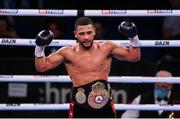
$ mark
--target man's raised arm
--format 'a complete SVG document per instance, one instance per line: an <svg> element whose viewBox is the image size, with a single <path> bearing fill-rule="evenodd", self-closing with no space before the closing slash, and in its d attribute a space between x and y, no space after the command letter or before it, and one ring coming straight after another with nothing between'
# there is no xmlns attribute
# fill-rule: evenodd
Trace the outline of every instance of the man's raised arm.
<svg viewBox="0 0 180 119"><path fill-rule="evenodd" d="M141 52L139 46L139 40L137 32L137 28L135 24L131 22L127 21L123 21L118 27L119 32L126 36L127 38L128 36L129 42L130 40L129 46L128 48L124 47L114 44L112 44L113 48L112 52L113 56L121 60L133 62L136 62L140 60L141 56Z"/></svg>
<svg viewBox="0 0 180 119"><path fill-rule="evenodd" d="M59 49L58 51L51 54L47 57L45 55L44 51L46 46L50 44L53 38L53 33L49 30L44 30L40 32L39 32L36 38L36 42L34 43L36 43L35 52L35 66L37 71L42 72L46 71L50 69L54 68L60 64L64 61L64 57L61 54Z"/></svg>

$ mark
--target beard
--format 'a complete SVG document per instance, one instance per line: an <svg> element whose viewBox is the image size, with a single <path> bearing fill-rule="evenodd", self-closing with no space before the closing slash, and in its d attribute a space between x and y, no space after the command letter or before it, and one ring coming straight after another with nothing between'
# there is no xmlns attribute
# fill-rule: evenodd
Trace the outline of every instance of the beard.
<svg viewBox="0 0 180 119"><path fill-rule="evenodd" d="M81 46L85 49L90 49L93 43L93 40L88 40L90 41L79 42Z"/></svg>

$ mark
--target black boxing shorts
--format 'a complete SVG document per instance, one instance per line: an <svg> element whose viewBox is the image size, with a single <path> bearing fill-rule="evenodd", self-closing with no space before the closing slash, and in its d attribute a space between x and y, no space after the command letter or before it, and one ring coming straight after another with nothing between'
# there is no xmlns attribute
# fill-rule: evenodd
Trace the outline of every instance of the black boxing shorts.
<svg viewBox="0 0 180 119"><path fill-rule="evenodd" d="M101 117L105 116L107 111L108 116L109 115L114 115L108 117L114 117L115 113L114 104L113 106L112 100L110 84L105 80L98 80L79 87L73 87L72 91L70 107L70 110L74 110L75 111L70 111L69 114L69 117L73 117L71 116L70 115L74 115L75 114L73 113L78 111L78 115L82 115L86 117L90 117L93 115L90 113L97 113L97 114L93 116L97 117L99 116ZM77 117L82 117L80 116L74 116ZM77 107L74 109L72 108ZM101 114L102 112L102 116Z"/></svg>

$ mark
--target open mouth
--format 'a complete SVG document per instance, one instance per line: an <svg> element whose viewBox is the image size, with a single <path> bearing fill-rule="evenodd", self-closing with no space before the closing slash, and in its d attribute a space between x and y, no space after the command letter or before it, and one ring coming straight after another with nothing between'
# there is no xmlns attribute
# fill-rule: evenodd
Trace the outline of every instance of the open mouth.
<svg viewBox="0 0 180 119"><path fill-rule="evenodd" d="M85 45L90 45L92 43L90 41L86 41L82 43Z"/></svg>

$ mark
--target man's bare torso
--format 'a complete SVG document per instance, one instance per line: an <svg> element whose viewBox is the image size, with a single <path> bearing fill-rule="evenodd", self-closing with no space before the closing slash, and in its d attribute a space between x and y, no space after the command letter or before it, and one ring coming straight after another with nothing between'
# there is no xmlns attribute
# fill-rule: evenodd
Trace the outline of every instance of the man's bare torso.
<svg viewBox="0 0 180 119"><path fill-rule="evenodd" d="M63 50L62 53L65 59L65 65L67 70L69 74L71 79L72 79L73 85L75 87L81 86L96 80L106 80L108 79L108 75L110 71L111 64L110 49L105 43L101 44L95 43L91 46L94 47L89 50L80 50L78 46L78 44L72 47L70 47L64 48L67 50Z"/></svg>

